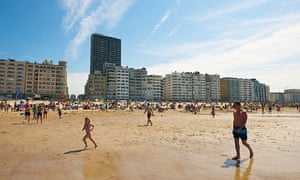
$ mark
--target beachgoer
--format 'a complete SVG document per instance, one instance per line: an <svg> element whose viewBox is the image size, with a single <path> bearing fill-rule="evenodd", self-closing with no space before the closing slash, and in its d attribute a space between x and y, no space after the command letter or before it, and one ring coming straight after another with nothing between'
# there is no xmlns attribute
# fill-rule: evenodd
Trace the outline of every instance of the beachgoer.
<svg viewBox="0 0 300 180"><path fill-rule="evenodd" d="M38 106L37 108L36 104L34 104L32 109L33 115L33 119L32 120L38 119L37 118Z"/></svg>
<svg viewBox="0 0 300 180"><path fill-rule="evenodd" d="M213 118L215 118L215 114L216 116L215 111L215 106L212 106L211 113Z"/></svg>
<svg viewBox="0 0 300 180"><path fill-rule="evenodd" d="M29 99L27 99L25 104L23 106L25 109L25 121L27 118L28 122L29 124L30 118L30 113L31 107L29 101ZM24 121L23 122L24 124Z"/></svg>
<svg viewBox="0 0 300 180"><path fill-rule="evenodd" d="M42 124L42 119L43 119L42 115L43 109L41 105L38 105L37 119L37 124L40 118L40 120Z"/></svg>
<svg viewBox="0 0 300 180"><path fill-rule="evenodd" d="M154 115L152 108L148 102L146 109L145 107L145 109L144 113L148 112L147 113L147 126L149 126L149 122L152 127L152 125L151 116L155 116Z"/></svg>
<svg viewBox="0 0 300 180"><path fill-rule="evenodd" d="M236 110L233 114L234 119L233 120L233 131L232 131L234 139L236 152L236 156L231 159L236 160L240 159L240 150L239 139L243 140L242 141L242 144L246 146L248 149L250 154L250 158L254 157L253 156L253 151L249 144L247 142L247 130L246 126L247 118L247 113L241 109L241 105L240 102L234 102L233 108Z"/></svg>
<svg viewBox="0 0 300 180"><path fill-rule="evenodd" d="M45 106L44 104L43 111L43 119L46 119L47 120L48 106L47 105Z"/></svg>
<svg viewBox="0 0 300 180"><path fill-rule="evenodd" d="M58 106L58 111L59 119L61 119L62 113L61 107L60 109Z"/></svg>
<svg viewBox="0 0 300 180"><path fill-rule="evenodd" d="M87 147L87 143L86 139L89 138L92 142L93 143L95 148L97 148L97 144L95 142L92 137L92 132L94 128L94 125L90 123L90 119L87 117L86 116L84 125L82 129L83 131L84 129L86 133L84 137L83 136L83 141L85 145L85 150L88 146Z"/></svg>

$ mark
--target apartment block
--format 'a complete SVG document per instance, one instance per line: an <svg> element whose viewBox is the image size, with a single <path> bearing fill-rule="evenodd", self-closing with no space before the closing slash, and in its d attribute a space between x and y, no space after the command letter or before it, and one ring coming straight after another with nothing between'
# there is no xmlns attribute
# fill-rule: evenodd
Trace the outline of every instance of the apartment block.
<svg viewBox="0 0 300 180"><path fill-rule="evenodd" d="M205 75L198 72L194 72L193 74L192 72L192 100L195 101L206 101L206 80Z"/></svg>
<svg viewBox="0 0 300 180"><path fill-rule="evenodd" d="M220 76L216 74L212 75L208 74L205 74L206 84L206 100L211 101L220 101Z"/></svg>
<svg viewBox="0 0 300 180"><path fill-rule="evenodd" d="M122 67L112 63L105 63L105 74L107 79L106 90L106 99L111 100L128 100L129 98L129 71L127 67Z"/></svg>
<svg viewBox="0 0 300 180"><path fill-rule="evenodd" d="M145 96L147 81L147 72L146 68L140 68L138 69L130 68L128 69L129 73L129 99L135 101L143 101L145 100Z"/></svg>
<svg viewBox="0 0 300 180"><path fill-rule="evenodd" d="M107 86L106 76L100 71L95 71L94 74L89 74L89 76L87 82L85 86L85 94L87 99L91 100L95 100L97 99L102 100L106 99L106 84Z"/></svg>
<svg viewBox="0 0 300 180"><path fill-rule="evenodd" d="M192 73L188 72L184 72L180 73L178 72L174 72L170 74L167 74L164 78L164 88L163 86L164 92L163 90L165 100L168 101L192 101Z"/></svg>
<svg viewBox="0 0 300 180"><path fill-rule="evenodd" d="M147 78L146 83L145 96L145 100L152 101L161 101L162 99L162 76L158 75L148 75Z"/></svg>
<svg viewBox="0 0 300 180"><path fill-rule="evenodd" d="M46 60L41 63L31 63L27 61L5 60L1 59L0 62L0 95L10 98L24 98L29 96L34 97L34 96L46 98L67 98L68 96L67 78L66 67L66 61L59 61L58 65L54 65L52 61L48 61Z"/></svg>

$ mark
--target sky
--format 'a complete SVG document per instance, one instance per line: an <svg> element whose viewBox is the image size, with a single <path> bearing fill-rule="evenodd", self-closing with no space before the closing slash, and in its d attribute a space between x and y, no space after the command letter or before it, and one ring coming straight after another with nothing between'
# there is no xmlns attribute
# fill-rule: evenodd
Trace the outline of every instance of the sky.
<svg viewBox="0 0 300 180"><path fill-rule="evenodd" d="M270 87L271 92L282 92L286 89L300 89L299 75L300 63L300 0L158 0L36 0L0 0L0 60L9 58L41 63L46 59L51 60L56 64L61 60L67 61L67 74L69 94L83 94L85 84L88 78L90 63L90 37L92 33L99 33L109 36L120 38L122 42L122 66L137 68L145 67L149 74L165 75L174 72L193 72L197 71L204 74L218 74L222 77L254 78Z"/></svg>

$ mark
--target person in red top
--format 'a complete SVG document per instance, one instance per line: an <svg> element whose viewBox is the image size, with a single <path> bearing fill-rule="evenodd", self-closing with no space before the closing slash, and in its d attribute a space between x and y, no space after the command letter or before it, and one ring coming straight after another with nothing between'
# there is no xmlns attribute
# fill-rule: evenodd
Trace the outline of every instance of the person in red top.
<svg viewBox="0 0 300 180"><path fill-rule="evenodd" d="M29 124L30 118L30 114L31 106L29 102L29 99L27 99L25 104L23 106L25 109L25 121L27 119L28 120L28 124ZM23 122L24 124L24 121Z"/></svg>

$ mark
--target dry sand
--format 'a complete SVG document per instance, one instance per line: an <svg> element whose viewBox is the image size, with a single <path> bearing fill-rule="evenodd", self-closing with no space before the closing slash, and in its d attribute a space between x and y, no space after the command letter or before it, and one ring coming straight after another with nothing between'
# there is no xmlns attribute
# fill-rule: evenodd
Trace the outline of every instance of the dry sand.
<svg viewBox="0 0 300 180"><path fill-rule="evenodd" d="M248 124L248 141L254 149L254 158L249 161L247 149L241 145L241 153L242 159L239 167L230 158L235 155L233 140L231 132L232 124L232 113L223 113L219 111L214 119L210 116L208 111L197 115L170 110L162 113L156 112L153 118L153 126L143 126L146 122L146 115L141 111L128 112L122 111L107 112L97 111L63 111L63 118L59 120L56 112L48 112L48 120L44 120L43 124L38 124L34 121L22 124L24 117L17 113L8 113L0 112L0 179L91 179L179 179L300 179L300 168L299 164L300 158L300 114L293 110L285 111L283 108L282 114L269 114L249 113ZM98 144L98 148L94 149L92 143L88 141L89 149L81 150L84 146L82 138L85 132L81 131L85 116L89 117L95 126L93 136Z"/></svg>

